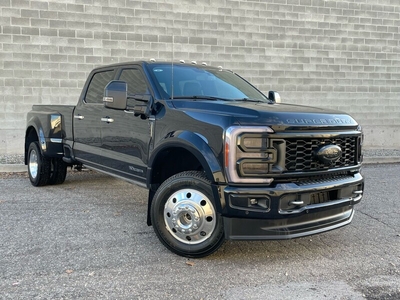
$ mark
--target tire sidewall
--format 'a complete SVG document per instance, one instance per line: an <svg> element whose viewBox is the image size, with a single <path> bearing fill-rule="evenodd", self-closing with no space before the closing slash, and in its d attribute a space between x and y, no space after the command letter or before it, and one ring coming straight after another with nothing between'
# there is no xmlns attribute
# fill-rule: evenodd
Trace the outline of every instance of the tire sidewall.
<svg viewBox="0 0 400 300"><path fill-rule="evenodd" d="M50 176L48 183L52 185L62 184L65 180L67 172L67 165L62 159L58 158L53 158L51 162L52 164L53 170Z"/></svg>

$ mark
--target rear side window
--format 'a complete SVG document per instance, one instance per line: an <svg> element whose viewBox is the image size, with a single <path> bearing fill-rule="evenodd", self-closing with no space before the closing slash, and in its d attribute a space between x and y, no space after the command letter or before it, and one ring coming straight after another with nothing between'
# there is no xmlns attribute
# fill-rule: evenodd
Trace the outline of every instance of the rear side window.
<svg viewBox="0 0 400 300"><path fill-rule="evenodd" d="M114 70L110 70L106 71L102 71L94 74L90 82L86 93L85 100L86 103L94 103L101 104L103 101L104 90L106 85L113 79Z"/></svg>

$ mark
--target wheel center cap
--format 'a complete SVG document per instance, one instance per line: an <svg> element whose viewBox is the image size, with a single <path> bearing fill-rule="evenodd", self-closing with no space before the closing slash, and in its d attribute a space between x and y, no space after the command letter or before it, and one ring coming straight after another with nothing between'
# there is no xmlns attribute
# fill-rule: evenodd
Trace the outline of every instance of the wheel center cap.
<svg viewBox="0 0 400 300"><path fill-rule="evenodd" d="M196 208L189 204L185 204L183 203L176 206L173 211L172 214L173 215L172 222L174 225L174 227L178 227L181 231L184 230L183 232L192 232L198 229L200 225L201 221L200 216Z"/></svg>

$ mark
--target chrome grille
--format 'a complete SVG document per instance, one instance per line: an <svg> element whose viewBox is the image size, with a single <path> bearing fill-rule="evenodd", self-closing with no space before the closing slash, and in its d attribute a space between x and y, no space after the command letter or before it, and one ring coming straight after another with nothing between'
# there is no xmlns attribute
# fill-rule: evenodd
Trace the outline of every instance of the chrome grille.
<svg viewBox="0 0 400 300"><path fill-rule="evenodd" d="M285 138L286 144L286 151L285 164L286 172L307 171L316 171L334 168L338 168L356 165L357 163L357 144L358 136L345 136L347 137L325 138ZM315 154L319 148L326 145L336 145L340 147L342 151L342 154L338 161L335 162L331 165L326 165L320 162L315 156Z"/></svg>

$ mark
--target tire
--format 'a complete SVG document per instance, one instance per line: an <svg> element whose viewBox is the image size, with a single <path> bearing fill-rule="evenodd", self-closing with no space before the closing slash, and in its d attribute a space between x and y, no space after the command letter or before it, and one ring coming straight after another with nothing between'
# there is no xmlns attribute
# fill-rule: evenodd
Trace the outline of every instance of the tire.
<svg viewBox="0 0 400 300"><path fill-rule="evenodd" d="M224 235L222 218L216 211L210 181L205 177L204 173L196 171L186 171L168 178L158 189L154 196L151 206L151 217L154 230L161 242L171 251L181 256L198 258L209 255L218 249L224 241Z"/></svg>
<svg viewBox="0 0 400 300"><path fill-rule="evenodd" d="M53 160L52 158L51 174L48 183L52 185L62 184L65 181L67 172L67 165L62 159L58 158L54 158Z"/></svg>
<svg viewBox="0 0 400 300"><path fill-rule="evenodd" d="M38 141L34 141L29 145L28 152L28 172L30 180L33 186L43 186L47 184L49 180L51 171L51 162L49 158L44 157L41 153Z"/></svg>

